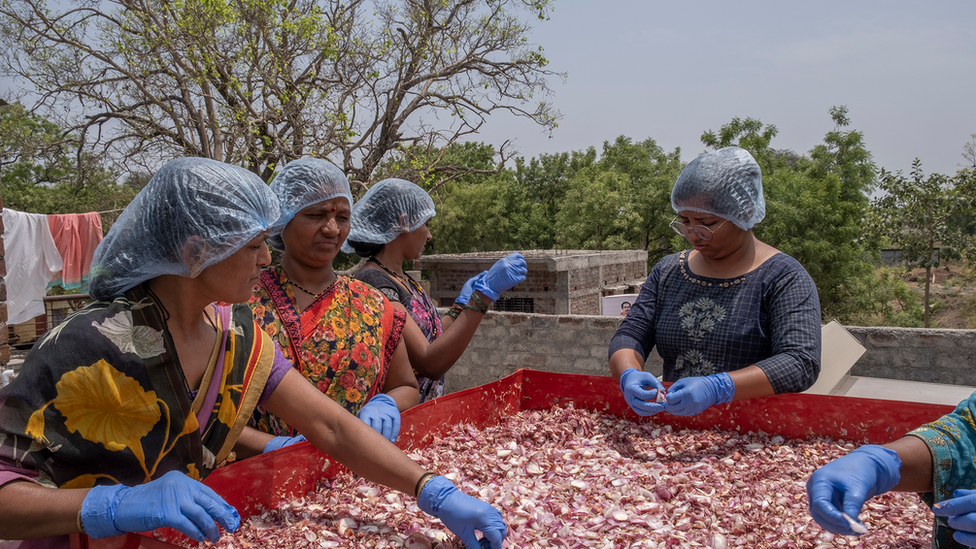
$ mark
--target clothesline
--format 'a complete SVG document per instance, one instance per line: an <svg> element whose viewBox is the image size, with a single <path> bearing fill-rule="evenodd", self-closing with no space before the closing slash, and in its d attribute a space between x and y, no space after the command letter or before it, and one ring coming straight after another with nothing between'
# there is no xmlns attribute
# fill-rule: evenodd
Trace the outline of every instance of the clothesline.
<svg viewBox="0 0 976 549"><path fill-rule="evenodd" d="M118 208L120 209L115 209L111 210L96 212L97 213L101 215L101 214L105 214L110 213L119 212L124 210L124 208Z"/></svg>

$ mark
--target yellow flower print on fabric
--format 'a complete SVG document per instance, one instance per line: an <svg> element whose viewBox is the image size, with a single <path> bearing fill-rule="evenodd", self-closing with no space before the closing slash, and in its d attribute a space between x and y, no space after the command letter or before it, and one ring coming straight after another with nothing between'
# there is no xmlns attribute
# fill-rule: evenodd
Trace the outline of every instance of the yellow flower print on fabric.
<svg viewBox="0 0 976 549"><path fill-rule="evenodd" d="M348 326L345 318L337 315L332 317L330 322L331 326L336 338L339 339L345 338L346 336Z"/></svg>
<svg viewBox="0 0 976 549"><path fill-rule="evenodd" d="M103 444L107 449L115 451L130 448L138 457L142 457L141 439L148 434L160 419L161 413L154 391L144 391L136 380L120 372L102 359L90 366L78 368L63 375L56 385L57 395L52 403L66 418L65 424L69 430L78 432L86 440Z"/></svg>

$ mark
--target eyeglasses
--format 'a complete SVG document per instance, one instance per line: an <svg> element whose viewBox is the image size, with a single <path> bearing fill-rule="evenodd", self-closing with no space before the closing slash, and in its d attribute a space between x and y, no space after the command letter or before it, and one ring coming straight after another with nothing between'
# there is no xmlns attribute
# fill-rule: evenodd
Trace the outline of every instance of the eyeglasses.
<svg viewBox="0 0 976 549"><path fill-rule="evenodd" d="M689 227L684 224L677 221L677 215L668 225L679 235L686 237L692 232L701 239L707 241L712 239L715 232L728 222L727 218L713 230L704 225L696 225Z"/></svg>

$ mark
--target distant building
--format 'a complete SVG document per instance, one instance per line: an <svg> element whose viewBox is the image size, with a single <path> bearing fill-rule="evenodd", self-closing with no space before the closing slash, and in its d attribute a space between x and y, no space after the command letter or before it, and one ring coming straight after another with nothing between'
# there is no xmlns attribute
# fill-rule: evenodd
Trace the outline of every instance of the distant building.
<svg viewBox="0 0 976 549"><path fill-rule="evenodd" d="M600 315L603 296L638 292L647 275L647 252L634 250L611 251L563 250L530 250L521 252L526 259L528 270L526 280L511 290L502 294L499 300L492 304L491 310L549 314ZM443 307L451 306L463 285L469 278L491 267L493 263L511 251L456 254L441 254L424 256L413 263L413 269L428 271L430 296L436 305Z"/></svg>

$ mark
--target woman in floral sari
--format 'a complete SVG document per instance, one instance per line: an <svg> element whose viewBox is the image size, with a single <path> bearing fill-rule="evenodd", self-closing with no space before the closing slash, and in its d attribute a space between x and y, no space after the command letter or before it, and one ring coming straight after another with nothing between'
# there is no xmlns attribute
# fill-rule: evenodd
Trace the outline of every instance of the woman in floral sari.
<svg viewBox="0 0 976 549"><path fill-rule="evenodd" d="M478 528L499 549L506 530L501 515L487 504L460 493L448 479L427 473L381 436L309 385L291 366L266 334L256 327L247 305L213 306L214 302L240 303L248 298L262 268L271 261L265 242L268 227L278 216L277 202L260 179L244 169L205 159L178 159L164 165L128 207L95 252L91 292L96 301L44 336L29 354L17 379L0 391L0 539L25 540L14 547L69 547L67 534L84 532L95 539L170 526L197 540L218 540L220 527L232 532L239 524L239 513L200 481L235 452L245 456L282 445L279 440L245 426L259 403L300 429L311 443L361 475L418 497L418 506L440 519L472 549L479 547L473 531Z"/></svg>
<svg viewBox="0 0 976 549"><path fill-rule="evenodd" d="M269 243L283 252L281 265L264 270L250 302L256 321L279 345L285 355L306 378L321 391L395 443L399 429L399 413L418 403L419 392L401 339L407 314L394 308L382 294L362 282L339 276L333 271L332 263L348 233L352 199L348 181L340 169L327 161L315 159L301 159L286 164L271 182L271 190L278 198L283 213L271 230ZM297 431L261 407L254 423L259 430L278 435L294 435Z"/></svg>

